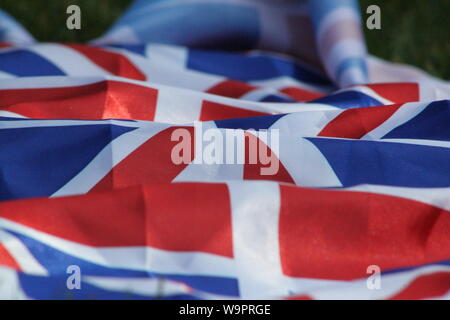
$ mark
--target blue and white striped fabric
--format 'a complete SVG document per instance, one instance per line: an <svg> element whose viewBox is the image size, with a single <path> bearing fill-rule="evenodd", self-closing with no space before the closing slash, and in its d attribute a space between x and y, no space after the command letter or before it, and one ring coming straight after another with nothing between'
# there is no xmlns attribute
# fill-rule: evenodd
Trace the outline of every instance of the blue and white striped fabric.
<svg viewBox="0 0 450 320"><path fill-rule="evenodd" d="M155 42L196 47L251 49L255 48L278 51L294 54L308 61L324 65L329 76L340 86L345 86L367 82L367 68L365 60L366 51L360 25L359 9L355 0L330 0L298 1L212 0L176 0L154 1L140 0L135 2L124 15L103 38L99 39L99 43L123 42L124 38L128 43ZM316 44L322 61L317 61ZM314 25L315 37L312 37L312 24Z"/></svg>
<svg viewBox="0 0 450 320"><path fill-rule="evenodd" d="M0 42L8 42L16 44L28 44L34 42L34 39L29 32L25 29L13 18L7 13L0 9Z"/></svg>
<svg viewBox="0 0 450 320"><path fill-rule="evenodd" d="M366 49L361 29L361 20L357 0L325 0L315 1L313 0L309 2L310 11L315 30L315 36L319 54L326 69L329 76L342 87L357 84L366 83L368 80L368 71L366 59Z"/></svg>

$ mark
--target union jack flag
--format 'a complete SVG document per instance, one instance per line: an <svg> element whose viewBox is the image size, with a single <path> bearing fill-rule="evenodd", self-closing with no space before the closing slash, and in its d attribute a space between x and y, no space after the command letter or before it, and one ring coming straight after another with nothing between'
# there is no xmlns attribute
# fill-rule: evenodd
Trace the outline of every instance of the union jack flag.
<svg viewBox="0 0 450 320"><path fill-rule="evenodd" d="M0 12L0 147L0 299L450 299L450 84L409 66L390 63L366 54L355 1L336 1L172 0L147 1L137 0L105 35L89 44L38 43L6 13ZM212 129L222 137L232 136L234 144L221 143L221 154L242 154L242 162L204 161L205 132ZM174 161L173 154L180 142L178 132L188 133L182 162ZM68 282L73 270L79 270L79 288L71 288ZM213 47L239 46L240 51L209 50ZM250 161L255 150L269 157ZM278 167L274 174L263 174L275 161ZM276 140L270 138L270 132L277 132ZM231 16L234 26L226 25Z"/></svg>

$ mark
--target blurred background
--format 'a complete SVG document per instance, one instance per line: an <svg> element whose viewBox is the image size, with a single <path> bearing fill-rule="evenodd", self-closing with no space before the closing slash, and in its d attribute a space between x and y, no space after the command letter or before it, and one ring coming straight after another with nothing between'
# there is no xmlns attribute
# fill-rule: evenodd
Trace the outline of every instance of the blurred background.
<svg viewBox="0 0 450 320"><path fill-rule="evenodd" d="M359 0L364 22L367 16L365 12L368 5L375 4L381 7L382 30L370 30L364 28L368 48L370 53L390 61L411 64L423 69L432 74L446 80L450 79L450 0ZM23 0L1 0L0 7L15 17L37 40L47 42L85 42L93 39L103 34L128 6L133 0L39 0L27 1L25 6ZM69 4L78 4L82 11L82 30L68 30L65 26L67 16L66 9Z"/></svg>

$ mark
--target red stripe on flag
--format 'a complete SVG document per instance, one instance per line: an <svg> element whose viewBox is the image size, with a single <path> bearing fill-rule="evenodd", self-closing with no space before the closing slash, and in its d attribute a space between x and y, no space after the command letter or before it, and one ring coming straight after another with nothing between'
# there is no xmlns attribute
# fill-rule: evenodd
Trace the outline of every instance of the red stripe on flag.
<svg viewBox="0 0 450 320"><path fill-rule="evenodd" d="M405 288L400 292L389 299L391 300L416 300L421 299L436 298L445 295L450 289L450 272L438 272L434 273L420 276L415 279Z"/></svg>
<svg viewBox="0 0 450 320"><path fill-rule="evenodd" d="M324 96L322 93L312 91L297 87L287 87L280 90L280 92L281 92L296 100L297 101L304 102L309 101L320 98Z"/></svg>
<svg viewBox="0 0 450 320"><path fill-rule="evenodd" d="M239 108L226 105L205 100L202 104L201 112L200 117L200 121L222 120L235 118L239 118L252 117L264 115L269 115L269 113L260 112L256 111Z"/></svg>
<svg viewBox="0 0 450 320"><path fill-rule="evenodd" d="M145 217L144 213L145 207L140 190L140 188L132 189L117 190L113 196L108 193L99 193L94 196L77 196L64 198L46 199L34 199L5 202L0 205L0 216L4 218L61 238L84 244L98 246L140 246L145 245Z"/></svg>
<svg viewBox="0 0 450 320"><path fill-rule="evenodd" d="M415 102L419 101L420 96L419 85L416 83L402 83L388 83L376 84L364 85L374 91L381 96L395 103L400 103Z"/></svg>
<svg viewBox="0 0 450 320"><path fill-rule="evenodd" d="M164 183L170 182L189 164L175 164L172 158L172 151L176 145L180 143L179 141L171 141L171 137L173 132L178 129L183 129L189 131L190 139L189 144L191 147L190 162L194 157L194 128L190 127L172 127L162 131L151 138L135 150L118 164L95 186L89 191L92 192L102 191L148 183Z"/></svg>
<svg viewBox="0 0 450 320"><path fill-rule="evenodd" d="M31 199L0 203L0 217L52 235L78 243L101 247L148 246L170 251L196 251L232 257L231 212L228 190L225 184L204 184L187 183L183 184L159 184L122 189L109 192L51 199ZM12 264L11 260L0 251L0 263Z"/></svg>
<svg viewBox="0 0 450 320"><path fill-rule="evenodd" d="M118 119L153 120L156 107L158 91L155 89L123 82L109 80L86 85L54 88L13 89L0 90L0 109L31 118L50 119L107 119L111 118Z"/></svg>
<svg viewBox="0 0 450 320"><path fill-rule="evenodd" d="M0 243L0 266L4 266L17 270L21 270L20 266L19 266L15 260L11 255L7 249Z"/></svg>
<svg viewBox="0 0 450 320"><path fill-rule="evenodd" d="M219 83L208 89L206 92L209 93L232 98L239 98L245 94L253 90L257 89L257 86L250 85L245 83L232 80L226 80Z"/></svg>
<svg viewBox="0 0 450 320"><path fill-rule="evenodd" d="M114 75L137 80L146 80L146 77L128 58L121 54L105 50L101 48L91 46L76 44L67 44L65 45L77 51L105 70L109 71L110 73Z"/></svg>
<svg viewBox="0 0 450 320"><path fill-rule="evenodd" d="M251 133L245 132L245 153L244 176L244 180L268 180L296 184L293 179L282 163L272 150L260 139ZM278 168L274 174L263 174L262 169L270 167L273 169ZM263 163L262 160L261 154L266 156L263 156L267 163ZM253 156L252 164L250 161Z"/></svg>
<svg viewBox="0 0 450 320"><path fill-rule="evenodd" d="M147 245L165 250L178 251L199 251L229 257L233 256L232 244L231 215L230 201L227 187L223 184L210 184L193 183L189 184L182 184L162 185L158 187L145 189L145 201L148 211L146 222Z"/></svg>
<svg viewBox="0 0 450 320"><path fill-rule="evenodd" d="M347 109L339 114L324 127L318 136L333 137L342 138L359 139L380 125L390 117L403 105L399 104L395 105Z"/></svg>
<svg viewBox="0 0 450 320"><path fill-rule="evenodd" d="M301 295L299 296L292 296L285 299L287 300L314 300L313 298L307 295Z"/></svg>
<svg viewBox="0 0 450 320"><path fill-rule="evenodd" d="M448 259L450 252L450 212L430 205L398 197L358 192L305 189L281 185L281 207L279 228L280 254L284 274L295 277L349 280L367 276L366 271L369 265L378 265L382 271L402 267L410 267Z"/></svg>

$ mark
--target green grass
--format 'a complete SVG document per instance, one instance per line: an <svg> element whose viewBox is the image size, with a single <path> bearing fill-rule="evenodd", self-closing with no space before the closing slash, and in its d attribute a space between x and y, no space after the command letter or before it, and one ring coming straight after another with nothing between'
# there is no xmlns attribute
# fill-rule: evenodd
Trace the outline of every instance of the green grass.
<svg viewBox="0 0 450 320"><path fill-rule="evenodd" d="M369 30L365 28L365 34L369 52L375 55L391 61L411 64L421 68L436 76L446 79L450 79L450 0L360 0L364 18L369 16L364 12L368 5L373 4L379 5L381 9L382 30Z"/></svg>
<svg viewBox="0 0 450 320"><path fill-rule="evenodd" d="M373 54L388 60L416 65L434 75L446 79L450 79L450 43L449 39L450 27L450 20L447 16L450 12L450 0L360 0L364 22L367 16L365 10L369 4L376 4L381 7L382 15L382 30L372 30L364 29L369 50ZM1 0L0 6L16 18L40 41L79 42L84 42L100 36L117 18L131 2L131 0L37 0L27 1L25 5L17 0ZM68 30L65 26L66 16L66 7L71 4L78 4L82 10L82 30Z"/></svg>
<svg viewBox="0 0 450 320"><path fill-rule="evenodd" d="M103 34L125 10L132 1L130 0L30 0L26 1L22 0L1 0L0 7L10 14L22 24L34 37L40 41L51 42L85 42L93 39ZM81 30L68 30L66 27L66 20L68 16L66 12L67 7L72 4L80 5L81 11L81 16L82 26Z"/></svg>

